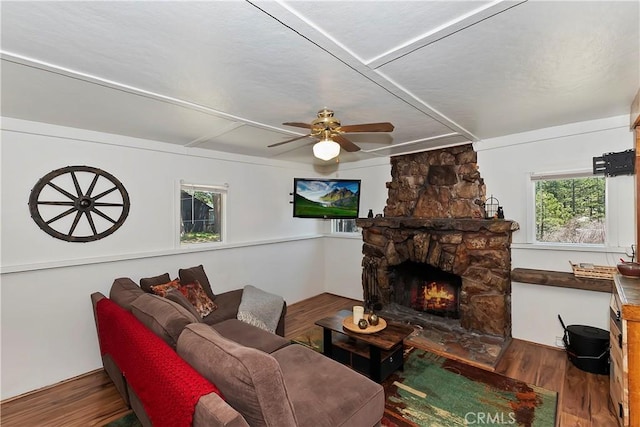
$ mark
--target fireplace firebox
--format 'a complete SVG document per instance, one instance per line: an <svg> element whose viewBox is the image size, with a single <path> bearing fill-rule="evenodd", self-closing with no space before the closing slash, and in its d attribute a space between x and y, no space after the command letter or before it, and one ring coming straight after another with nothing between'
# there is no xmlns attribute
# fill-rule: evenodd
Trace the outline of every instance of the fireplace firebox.
<svg viewBox="0 0 640 427"><path fill-rule="evenodd" d="M392 288L392 302L408 307L415 310L449 318L460 319L460 291L462 284L461 277L441 270L426 264L406 262L390 268L389 277Z"/></svg>

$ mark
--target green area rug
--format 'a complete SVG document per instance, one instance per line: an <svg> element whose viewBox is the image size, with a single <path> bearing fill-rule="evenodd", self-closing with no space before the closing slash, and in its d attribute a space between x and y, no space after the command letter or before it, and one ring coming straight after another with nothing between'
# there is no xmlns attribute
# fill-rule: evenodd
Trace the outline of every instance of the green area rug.
<svg viewBox="0 0 640 427"><path fill-rule="evenodd" d="M404 370L395 372L383 382L386 397L385 412L382 425L386 427L403 427L414 426L439 427L481 425L506 425L528 427L551 427L555 425L557 398L557 393L466 364L435 355L426 351L410 347L405 350ZM318 351L322 351L322 328L314 327L292 340Z"/></svg>
<svg viewBox="0 0 640 427"><path fill-rule="evenodd" d="M142 427L142 425L133 412L131 412L119 419L109 423L102 427Z"/></svg>

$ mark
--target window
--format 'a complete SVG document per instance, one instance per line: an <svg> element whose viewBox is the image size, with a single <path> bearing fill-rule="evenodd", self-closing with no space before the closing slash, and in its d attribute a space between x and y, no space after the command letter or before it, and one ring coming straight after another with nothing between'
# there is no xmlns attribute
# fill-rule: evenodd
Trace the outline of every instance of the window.
<svg viewBox="0 0 640 427"><path fill-rule="evenodd" d="M544 242L582 244L604 244L606 236L605 217L606 186L604 177L560 175L552 177L531 177L534 181L535 213L535 241Z"/></svg>
<svg viewBox="0 0 640 427"><path fill-rule="evenodd" d="M193 244L217 242L221 242L223 234L223 207L226 194L226 187L186 184L180 184L180 244Z"/></svg>
<svg viewBox="0 0 640 427"><path fill-rule="evenodd" d="M333 219L332 222L332 233L356 233L360 232L360 228L356 224L356 219Z"/></svg>

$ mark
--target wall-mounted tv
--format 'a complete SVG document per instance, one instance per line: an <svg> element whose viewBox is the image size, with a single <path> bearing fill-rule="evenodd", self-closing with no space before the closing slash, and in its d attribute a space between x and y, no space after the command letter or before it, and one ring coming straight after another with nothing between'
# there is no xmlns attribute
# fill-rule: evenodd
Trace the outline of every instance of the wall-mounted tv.
<svg viewBox="0 0 640 427"><path fill-rule="evenodd" d="M294 185L293 216L300 218L348 219L358 217L359 207L361 180L343 179L320 179L294 178Z"/></svg>

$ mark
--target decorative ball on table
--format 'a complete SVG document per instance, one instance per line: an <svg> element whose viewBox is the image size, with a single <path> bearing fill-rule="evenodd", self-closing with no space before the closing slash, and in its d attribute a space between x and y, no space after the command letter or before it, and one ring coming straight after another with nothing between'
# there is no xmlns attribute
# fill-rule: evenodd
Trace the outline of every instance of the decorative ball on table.
<svg viewBox="0 0 640 427"><path fill-rule="evenodd" d="M372 326L374 326L378 325L379 321L379 316L372 312L369 316L368 321Z"/></svg>

